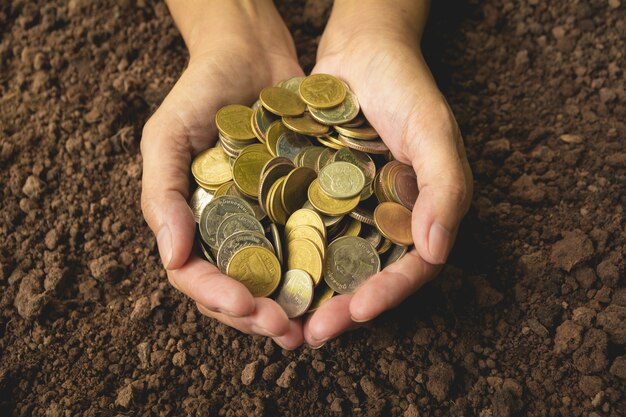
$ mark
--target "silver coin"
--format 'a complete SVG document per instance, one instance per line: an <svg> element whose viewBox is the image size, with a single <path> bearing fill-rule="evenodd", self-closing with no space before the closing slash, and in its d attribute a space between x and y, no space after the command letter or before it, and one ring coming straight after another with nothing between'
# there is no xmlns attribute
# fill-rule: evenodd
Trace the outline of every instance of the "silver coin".
<svg viewBox="0 0 626 417"><path fill-rule="evenodd" d="M380 271L380 258L375 249L369 242L362 238L351 236L344 236L333 241L327 248L327 256L324 271L324 278L329 287L339 294L351 294L365 281L373 275Z"/></svg>
<svg viewBox="0 0 626 417"><path fill-rule="evenodd" d="M255 213L248 203L241 198L233 196L221 196L214 199L206 206L202 212L199 226L202 239L210 248L217 249L217 244L216 239L218 227L225 218L233 214L242 213L254 216Z"/></svg>
<svg viewBox="0 0 626 417"><path fill-rule="evenodd" d="M306 313L312 303L314 292L314 287L312 277L306 272L299 269L293 269L286 272L282 278L282 283L278 290L275 300L283 309L289 318L293 318L298 317Z"/></svg>
<svg viewBox="0 0 626 417"><path fill-rule="evenodd" d="M201 214L204 208L212 201L213 197L213 193L209 192L201 187L198 187L193 193L191 197L189 202L189 206L192 212L195 222L199 224L200 220Z"/></svg>
<svg viewBox="0 0 626 417"><path fill-rule="evenodd" d="M259 221L252 215L238 213L240 214L234 214L227 217L222 221L218 227L216 237L216 241L218 248L222 244L224 240L233 234L240 231L245 231L256 232L260 234L264 233L263 227Z"/></svg>

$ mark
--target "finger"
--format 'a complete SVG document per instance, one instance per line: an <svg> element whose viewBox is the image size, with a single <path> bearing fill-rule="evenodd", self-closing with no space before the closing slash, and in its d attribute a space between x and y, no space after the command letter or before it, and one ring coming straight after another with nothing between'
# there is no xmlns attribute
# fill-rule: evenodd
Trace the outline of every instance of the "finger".
<svg viewBox="0 0 626 417"><path fill-rule="evenodd" d="M304 341L302 326L302 320L299 318L295 319L289 320L289 328L287 332L283 335L278 337L274 337L274 341L280 346L284 349L289 350L293 350L302 345Z"/></svg>
<svg viewBox="0 0 626 417"><path fill-rule="evenodd" d="M247 288L239 282L219 272L218 268L195 256L189 259L183 266L178 269L168 271L168 278L173 286L207 309L235 317L243 317L252 314L255 310L255 300Z"/></svg>
<svg viewBox="0 0 626 417"><path fill-rule="evenodd" d="M349 307L351 317L354 322L365 322L373 319L383 312L396 306L434 277L441 268L424 261L414 248L398 261L393 263L386 268L363 283L352 297Z"/></svg>
<svg viewBox="0 0 626 417"><path fill-rule="evenodd" d="M237 329L247 334L259 335L278 338L287 335L288 331L297 332L297 329L291 329L290 322L285 313L279 305L272 300L267 298L257 298L254 310L248 315L244 317L235 317L209 310L201 304L197 304L199 309L203 314L216 319L229 326Z"/></svg>
<svg viewBox="0 0 626 417"><path fill-rule="evenodd" d="M329 340L338 336L347 330L360 326L351 319L349 307L353 295L340 295L331 298L327 301L307 319L304 325L304 337L306 341L311 347L318 348Z"/></svg>

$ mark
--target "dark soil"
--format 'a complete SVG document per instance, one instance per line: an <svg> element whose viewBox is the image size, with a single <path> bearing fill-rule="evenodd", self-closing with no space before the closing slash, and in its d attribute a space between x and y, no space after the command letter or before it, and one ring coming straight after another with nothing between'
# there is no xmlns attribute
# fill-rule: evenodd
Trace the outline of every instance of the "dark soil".
<svg viewBox="0 0 626 417"><path fill-rule="evenodd" d="M141 172L140 135L143 124L174 83L187 61L184 46L163 2L60 0L34 2L14 0L0 4L0 415L31 416L195 415L244 416L358 415L375 416L477 415L484 416L623 416L626 412L626 261L626 95L625 91L626 7L623 0L558 1L502 0L455 2L436 0L427 40L428 59L462 127L476 181L474 200L448 268L442 275L399 308L317 350L283 351L270 341L246 336L201 316L192 303L169 286L159 261L154 238L143 221L139 205ZM315 47L328 13L329 1L280 2L282 14L287 16L306 70L313 65Z"/></svg>

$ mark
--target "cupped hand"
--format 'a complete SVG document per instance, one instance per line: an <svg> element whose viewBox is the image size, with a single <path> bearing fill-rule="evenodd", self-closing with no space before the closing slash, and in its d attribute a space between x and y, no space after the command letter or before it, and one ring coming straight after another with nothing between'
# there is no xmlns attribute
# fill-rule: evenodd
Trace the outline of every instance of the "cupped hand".
<svg viewBox="0 0 626 417"><path fill-rule="evenodd" d="M254 298L244 285L220 273L216 267L192 253L195 231L195 223L187 203L189 193L190 163L197 153L214 145L218 134L214 123L216 110L225 105L236 103L250 105L263 87L294 76L302 75L290 37L279 36L262 43L258 41L226 43L221 39L215 40L213 45L196 54L192 53L189 64L165 100L144 127L141 145L143 158L142 207L145 219L156 236L160 255L170 282L173 286L194 300L202 313L246 333L272 337L281 346L291 349L303 343L301 321L289 320L278 304L267 298Z"/></svg>
<svg viewBox="0 0 626 417"><path fill-rule="evenodd" d="M317 346L362 322L368 321L398 304L435 276L446 259L454 242L460 221L469 208L472 192L472 177L459 129L451 110L438 88L421 54L417 37L393 29L368 32L362 31L346 36L346 27L360 27L355 23L333 22L331 18L318 50L318 60L313 72L332 74L347 82L358 97L363 113L387 145L396 159L412 166L416 173L420 192L412 213L412 231L415 247L400 260L369 279L353 294L334 297L321 306L305 323L304 332L307 343Z"/></svg>

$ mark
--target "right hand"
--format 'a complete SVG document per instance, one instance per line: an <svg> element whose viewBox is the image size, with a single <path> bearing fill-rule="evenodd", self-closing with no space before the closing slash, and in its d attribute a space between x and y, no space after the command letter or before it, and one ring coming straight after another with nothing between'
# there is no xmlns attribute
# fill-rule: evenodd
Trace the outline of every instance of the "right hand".
<svg viewBox="0 0 626 417"><path fill-rule="evenodd" d="M278 22L260 34L247 33L239 40L235 37L208 37L211 44L202 48L202 52L192 51L188 67L158 109L145 125L141 142L143 169L141 206L145 219L156 236L160 255L170 282L173 286L194 300L202 313L246 333L272 337L282 347L292 350L303 343L302 326L300 320L289 320L279 305L268 298L254 298L243 284L220 273L216 267L192 253L195 231L195 223L187 203L189 192L190 165L194 156L201 151L214 145L217 138L215 114L222 106L235 103L250 105L263 87L273 85L280 80L304 74L298 63L292 39L277 12Z"/></svg>

